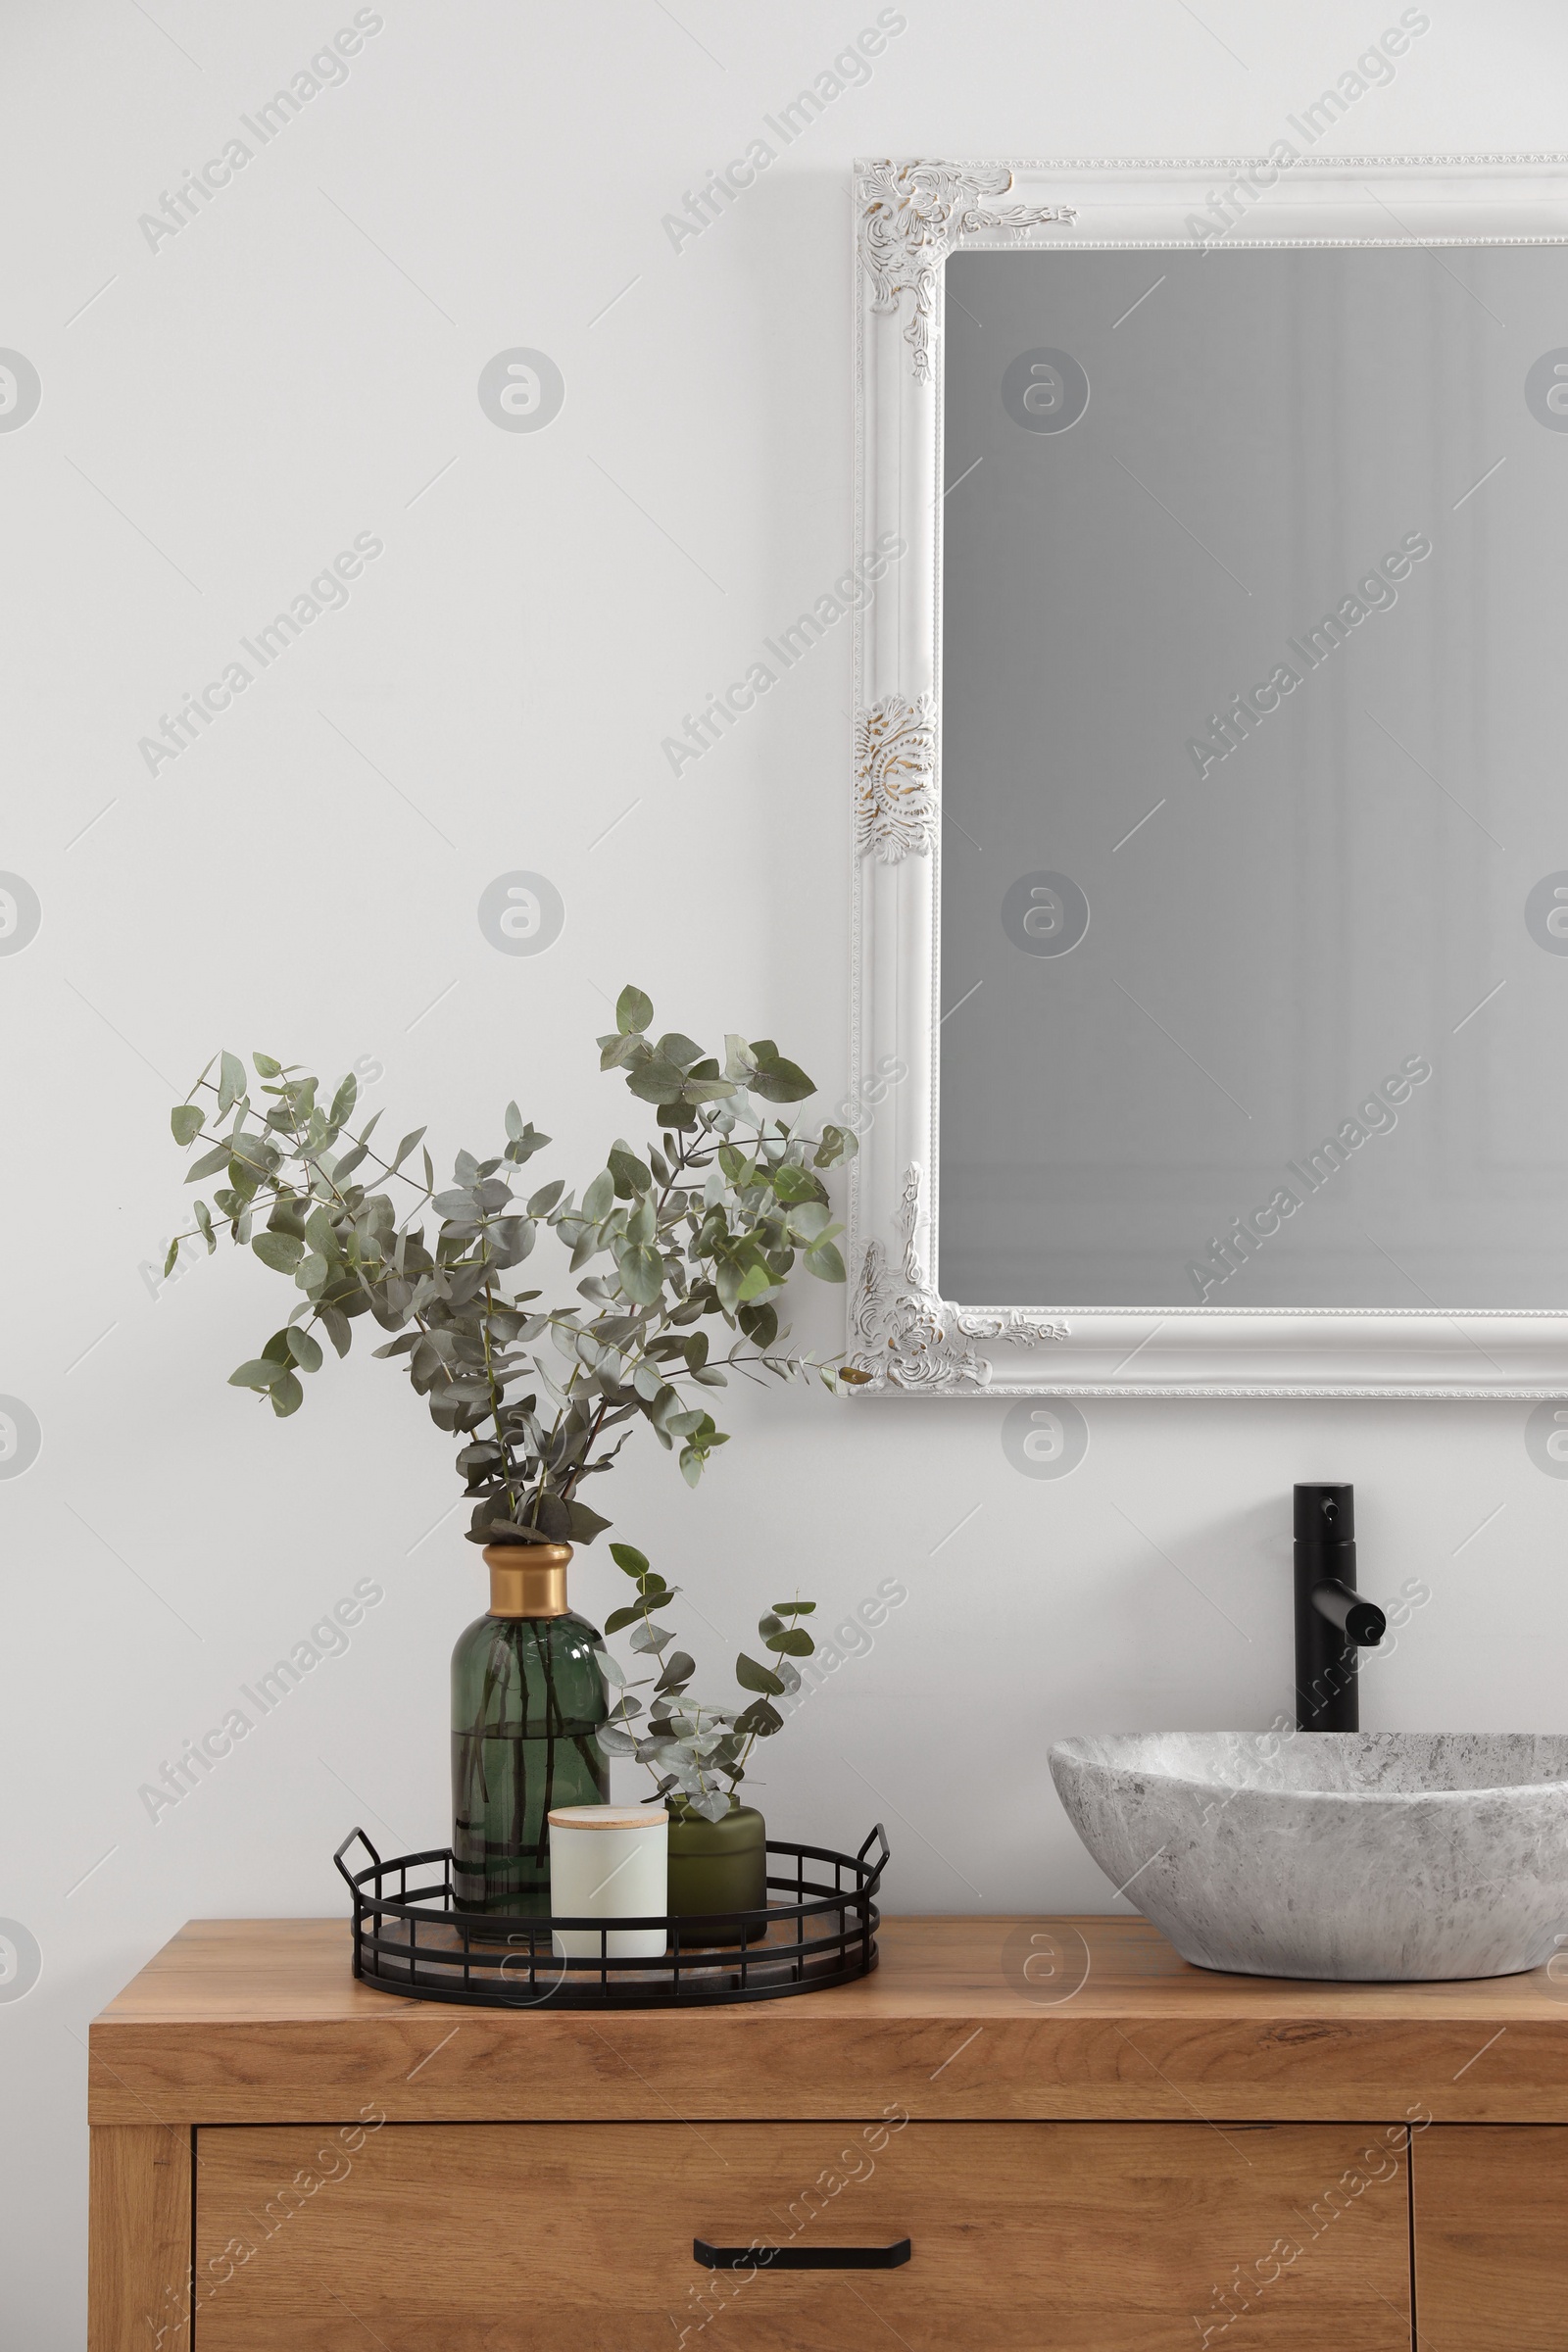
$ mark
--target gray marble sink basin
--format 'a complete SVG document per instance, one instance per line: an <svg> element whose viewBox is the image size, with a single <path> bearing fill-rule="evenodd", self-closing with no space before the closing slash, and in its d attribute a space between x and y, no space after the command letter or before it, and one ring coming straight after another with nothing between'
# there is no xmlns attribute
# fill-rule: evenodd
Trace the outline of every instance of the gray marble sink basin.
<svg viewBox="0 0 1568 2352"><path fill-rule="evenodd" d="M1050 1749L1051 1772L1070 1820L1101 1868L1191 1963L1218 1971L1325 1980L1403 1982L1483 1978L1530 1970L1550 1960L1560 1936L1568 1952L1568 1735L1391 1733L1264 1735L1213 1733L1067 1738Z"/></svg>

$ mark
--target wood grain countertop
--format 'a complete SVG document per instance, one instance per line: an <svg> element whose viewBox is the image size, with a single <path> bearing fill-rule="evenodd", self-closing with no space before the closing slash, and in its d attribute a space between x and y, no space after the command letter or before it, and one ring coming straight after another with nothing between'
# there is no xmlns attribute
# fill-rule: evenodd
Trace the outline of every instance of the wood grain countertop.
<svg viewBox="0 0 1568 2352"><path fill-rule="evenodd" d="M596 2013L470 2008L401 1998L354 1981L346 1920L204 1920L187 1924L106 2008L90 2029L90 2120L100 2125L300 2122L351 2117L372 2103L394 2122L857 2117L900 2106L913 2118L1096 2120L1568 2122L1568 1986L1544 1971L1467 1983L1340 1984L1221 1975L1192 1967L1142 1918L1085 1916L1055 1919L970 1916L885 1919L878 1971L856 1984L799 1997L687 2011Z"/></svg>

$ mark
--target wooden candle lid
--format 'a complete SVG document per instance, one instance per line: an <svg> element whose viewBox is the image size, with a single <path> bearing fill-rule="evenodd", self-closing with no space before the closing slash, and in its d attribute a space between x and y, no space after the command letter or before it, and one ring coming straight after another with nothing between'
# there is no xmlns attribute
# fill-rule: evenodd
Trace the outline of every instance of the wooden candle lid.
<svg viewBox="0 0 1568 2352"><path fill-rule="evenodd" d="M667 1814L662 1805L651 1804L632 1807L601 1806L575 1806L553 1809L548 1816L549 1825L577 1829L601 1830L635 1829L667 1824Z"/></svg>

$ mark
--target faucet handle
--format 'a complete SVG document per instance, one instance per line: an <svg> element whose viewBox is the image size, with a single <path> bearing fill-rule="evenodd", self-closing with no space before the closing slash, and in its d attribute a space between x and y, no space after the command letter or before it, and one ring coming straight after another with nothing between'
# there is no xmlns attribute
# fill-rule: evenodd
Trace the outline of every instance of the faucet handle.
<svg viewBox="0 0 1568 2352"><path fill-rule="evenodd" d="M1339 1545L1353 1543L1355 1534L1354 1486L1347 1482L1298 1483L1294 1491L1294 1532L1298 1543Z"/></svg>

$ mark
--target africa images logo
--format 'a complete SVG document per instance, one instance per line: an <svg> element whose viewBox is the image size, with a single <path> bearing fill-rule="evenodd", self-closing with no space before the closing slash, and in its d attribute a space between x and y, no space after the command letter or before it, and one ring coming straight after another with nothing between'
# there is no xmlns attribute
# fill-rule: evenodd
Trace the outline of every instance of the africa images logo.
<svg viewBox="0 0 1568 2352"><path fill-rule="evenodd" d="M484 890L478 904L478 923L483 934L495 949L509 956L533 956L550 948L563 930L566 914L562 894L547 876L517 868L495 877Z"/></svg>

